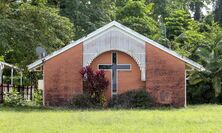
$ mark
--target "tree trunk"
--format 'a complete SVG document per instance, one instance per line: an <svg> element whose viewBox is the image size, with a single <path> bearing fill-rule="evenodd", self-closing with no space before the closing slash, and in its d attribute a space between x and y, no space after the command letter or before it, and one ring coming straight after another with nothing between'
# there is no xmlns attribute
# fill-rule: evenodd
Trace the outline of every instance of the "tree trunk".
<svg viewBox="0 0 222 133"><path fill-rule="evenodd" d="M194 18L196 21L200 21L201 17L201 9L202 3L200 2L195 2L195 6L194 4L195 8L194 6L195 10L194 14Z"/></svg>
<svg viewBox="0 0 222 133"><path fill-rule="evenodd" d="M216 0L215 10L214 13L214 17L215 21L217 21L221 26L222 24L222 0Z"/></svg>

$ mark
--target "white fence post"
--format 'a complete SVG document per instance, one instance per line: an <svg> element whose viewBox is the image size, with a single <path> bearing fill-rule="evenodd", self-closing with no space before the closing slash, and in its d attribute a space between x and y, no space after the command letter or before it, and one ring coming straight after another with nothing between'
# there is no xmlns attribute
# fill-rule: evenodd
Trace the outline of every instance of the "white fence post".
<svg viewBox="0 0 222 133"><path fill-rule="evenodd" d="M11 68L11 85L13 85L13 82L14 70L15 69Z"/></svg>
<svg viewBox="0 0 222 133"><path fill-rule="evenodd" d="M0 86L3 82L3 73L4 65L0 63Z"/></svg>

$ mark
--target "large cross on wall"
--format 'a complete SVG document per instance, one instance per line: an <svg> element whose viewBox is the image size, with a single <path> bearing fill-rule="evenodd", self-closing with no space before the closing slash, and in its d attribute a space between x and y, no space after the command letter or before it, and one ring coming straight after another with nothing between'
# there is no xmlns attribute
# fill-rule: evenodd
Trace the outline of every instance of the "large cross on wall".
<svg viewBox="0 0 222 133"><path fill-rule="evenodd" d="M112 79L111 83L112 95L116 95L117 93L117 83L118 71L132 70L131 69L131 65L129 64L118 64L117 58L117 54L116 52L112 52L112 64L99 64L99 69L102 70L111 70L111 76L112 74L111 81Z"/></svg>
<svg viewBox="0 0 222 133"><path fill-rule="evenodd" d="M143 40L139 39L133 35L126 32L117 27L113 26L100 34L97 36L91 38L86 41L83 42L83 66L89 66L95 58L104 53L108 51L120 51L128 55L134 59L140 69L141 77L141 81L146 81L146 50L145 46L146 42Z"/></svg>

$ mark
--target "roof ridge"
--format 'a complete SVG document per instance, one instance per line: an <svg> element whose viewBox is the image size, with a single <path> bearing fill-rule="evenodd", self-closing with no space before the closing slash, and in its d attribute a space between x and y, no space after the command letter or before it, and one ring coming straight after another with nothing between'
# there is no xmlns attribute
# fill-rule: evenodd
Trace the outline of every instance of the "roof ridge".
<svg viewBox="0 0 222 133"><path fill-rule="evenodd" d="M92 32L86 36L79 39L75 41L71 41L69 44L62 48L54 52L43 58L36 61L29 65L28 66L28 70L36 68L37 66L43 63L43 61L45 61L52 58L57 55L85 41L93 37L98 34L99 34L112 27L115 26L120 29L144 41L164 51L181 60L193 66L198 69L203 70L204 70L204 67L201 65L188 58L183 56L172 50L160 44L155 41L150 39L143 35L121 24L114 20L114 21L111 22L96 30Z"/></svg>

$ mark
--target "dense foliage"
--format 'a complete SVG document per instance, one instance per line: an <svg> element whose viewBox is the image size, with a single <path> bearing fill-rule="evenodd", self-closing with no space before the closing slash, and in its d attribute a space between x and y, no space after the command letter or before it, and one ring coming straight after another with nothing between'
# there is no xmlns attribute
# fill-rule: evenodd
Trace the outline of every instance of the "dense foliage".
<svg viewBox="0 0 222 133"><path fill-rule="evenodd" d="M82 68L81 72L80 72L82 76L83 82L83 92L84 94L89 96L91 101L95 103L99 104L103 106L105 102L105 98L104 93L107 88L108 88L109 82L107 78L106 80L105 73L103 70L97 70L95 73L91 67L87 66L87 67Z"/></svg>
<svg viewBox="0 0 222 133"><path fill-rule="evenodd" d="M49 5L53 6L57 6L61 9L60 10L61 15L68 17L75 26L76 30L76 34L77 32L75 39L80 38L86 35L109 22L110 21L111 21L112 14L110 10L108 10L112 8L112 1L110 0L84 0L58 0L56 3L56 0L48 0Z"/></svg>
<svg viewBox="0 0 222 133"><path fill-rule="evenodd" d="M95 102L95 101L90 95L83 93L85 94L80 94L76 96L73 97L75 98L73 98L70 106L71 108L82 109L96 109L101 108L104 106L99 103Z"/></svg>
<svg viewBox="0 0 222 133"><path fill-rule="evenodd" d="M10 92L5 94L4 99L4 105L9 106L15 107L16 106L24 106L26 103L26 101L25 101L20 93L14 89Z"/></svg>
<svg viewBox="0 0 222 133"><path fill-rule="evenodd" d="M23 98L25 97L23 97L21 92L19 92L15 89L11 89L13 90L9 92L4 94L4 100L3 104L6 106L14 107L21 106L37 107L41 107L43 104L43 91L38 89L35 89L33 95L32 100L27 100Z"/></svg>
<svg viewBox="0 0 222 133"><path fill-rule="evenodd" d="M108 107L115 108L149 108L153 106L154 106L154 105L153 101L151 97L145 89L140 89L136 90L133 90L125 92L125 93L114 96L109 102L108 105Z"/></svg>
<svg viewBox="0 0 222 133"><path fill-rule="evenodd" d="M153 8L153 4L146 4L145 1L135 1L129 0L124 6L117 11L116 18L118 20L124 25L129 27L137 32L154 39L157 35L159 31L158 30L158 25L156 21L151 17L151 12Z"/></svg>
<svg viewBox="0 0 222 133"><path fill-rule="evenodd" d="M35 89L34 92L32 102L33 105L38 106L42 106L43 104L43 90L37 89Z"/></svg>
<svg viewBox="0 0 222 133"><path fill-rule="evenodd" d="M59 15L59 10L54 8L50 8L46 6L42 5L32 5L28 3L1 3L2 6L5 6L5 9L1 12L0 19L1 19L0 24L0 55L4 56L6 62L19 65L24 66L30 63L37 58L35 53L35 49L37 46L41 46L45 48L49 52L54 50L60 48L65 45L73 38L74 34L74 28L72 23L66 18Z"/></svg>
<svg viewBox="0 0 222 133"><path fill-rule="evenodd" d="M167 34L167 38L171 39L169 40L174 40L175 38L176 37L180 35L184 32L189 29L189 27L192 23L193 19L192 21L190 14L187 11L183 10L175 10L177 11L173 12L172 13L169 17L165 18L166 24Z"/></svg>
<svg viewBox="0 0 222 133"><path fill-rule="evenodd" d="M208 38L209 42L208 43L203 45L196 50L196 54L199 58L199 59L204 66L206 70L207 71L195 72L191 73L190 79L189 81L191 85L195 85L199 87L201 89L202 87L202 90L196 89L198 93L196 94L200 97L199 98L203 97L200 95L208 95L209 98L211 102L220 102L221 96L221 86L222 76L221 78L222 70L221 68L222 64L222 33L220 29L220 27L216 27L216 28L211 34L210 32L210 37ZM206 94L203 92L207 91ZM195 95L195 92L192 94ZM196 87L194 86L194 88L198 88Z"/></svg>
<svg viewBox="0 0 222 133"><path fill-rule="evenodd" d="M4 57L2 56L0 56L0 61L4 61Z"/></svg>
<svg viewBox="0 0 222 133"><path fill-rule="evenodd" d="M104 94L105 94L105 90L108 88L109 82L107 78L106 80L105 73L105 72L101 70L99 70L95 72L93 70L91 67L87 66L88 67L83 67L80 73L82 75L83 83L83 93L73 97L70 107L75 108L81 109L96 108L100 108L104 107L106 100Z"/></svg>

